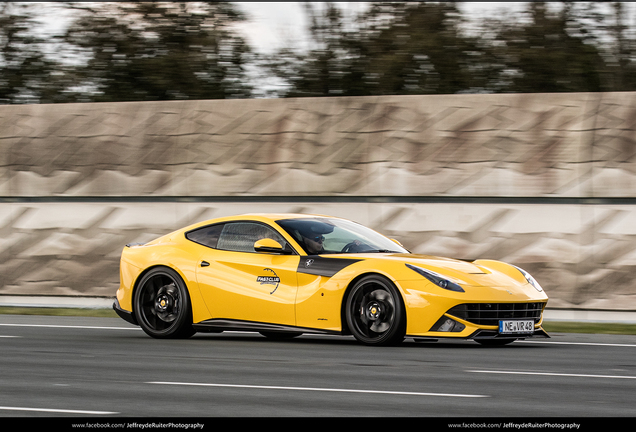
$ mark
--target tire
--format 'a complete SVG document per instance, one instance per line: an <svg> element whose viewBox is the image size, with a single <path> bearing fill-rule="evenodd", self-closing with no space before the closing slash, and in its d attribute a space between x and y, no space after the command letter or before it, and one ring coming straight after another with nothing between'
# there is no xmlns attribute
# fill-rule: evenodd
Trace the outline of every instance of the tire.
<svg viewBox="0 0 636 432"><path fill-rule="evenodd" d="M172 269L165 267L158 267L145 274L138 285L134 297L134 311L137 321L142 329L151 337L164 339L171 338L186 338L192 336L195 332L192 326L192 315L190 299L187 288L181 277Z"/></svg>
<svg viewBox="0 0 636 432"><path fill-rule="evenodd" d="M371 275L362 278L352 287L346 301L345 311L347 324L354 337L360 342L367 345L391 345L399 343L404 339L406 326L406 319L402 297L394 284L384 277L377 275Z"/></svg>

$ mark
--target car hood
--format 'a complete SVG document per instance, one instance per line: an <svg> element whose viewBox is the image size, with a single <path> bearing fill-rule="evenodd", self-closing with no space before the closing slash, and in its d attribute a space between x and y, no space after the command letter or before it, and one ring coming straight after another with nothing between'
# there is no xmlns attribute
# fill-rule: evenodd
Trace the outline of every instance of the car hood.
<svg viewBox="0 0 636 432"><path fill-rule="evenodd" d="M415 271L407 268L405 264L410 264L436 273L454 282L467 286L487 286L491 287L516 285L522 286L528 283L520 271L512 271L513 277L496 269L468 261L427 255L411 254L391 254L370 253L366 254L339 254L338 258L350 258L362 260L376 260L395 264L404 263L404 268L398 267L400 276L396 275L401 280L415 280L421 278Z"/></svg>

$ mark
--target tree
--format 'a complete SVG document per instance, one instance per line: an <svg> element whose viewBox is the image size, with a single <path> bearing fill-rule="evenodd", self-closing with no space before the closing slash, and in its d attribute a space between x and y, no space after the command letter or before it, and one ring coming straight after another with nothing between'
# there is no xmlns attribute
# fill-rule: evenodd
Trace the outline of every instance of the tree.
<svg viewBox="0 0 636 432"><path fill-rule="evenodd" d="M237 98L268 94L288 97L528 92L636 91L636 34L628 25L623 2L527 2L524 11L503 17L489 17L478 21L479 33L467 33L461 7L455 2L372 2L362 12L348 13L335 3L303 3L309 24L310 46L308 50L288 45L263 61L248 45L234 25L247 19L231 2L53 3L0 3L0 103L32 103ZM72 14L73 19L63 36L44 36L40 31L41 15L52 8ZM285 84L279 93L252 88L249 70L255 66L261 66L261 77L274 76Z"/></svg>
<svg viewBox="0 0 636 432"><path fill-rule="evenodd" d="M626 23L626 13L623 3L619 2L612 2L610 5L610 14L609 18L610 22L607 27L610 37L613 42L608 49L604 51L606 64L608 69L607 75L609 79L607 87L611 90L616 91L632 91L636 90L636 42L632 29L630 35L630 29Z"/></svg>
<svg viewBox="0 0 636 432"><path fill-rule="evenodd" d="M511 22L493 21L497 27L494 38L496 42L485 48L500 65L499 74L491 84L497 91L523 93L546 92L594 92L604 90L603 78L605 65L597 44L600 40L586 27L585 20L590 17L590 9L580 10L569 2L563 3L559 11L550 11L544 2L530 2L523 14L524 19Z"/></svg>
<svg viewBox="0 0 636 432"><path fill-rule="evenodd" d="M53 75L54 63L44 55L42 48L45 40L33 34L30 30L37 26L35 8L30 4L1 3L0 8L0 103L36 103L46 101L56 81Z"/></svg>
<svg viewBox="0 0 636 432"><path fill-rule="evenodd" d="M287 82L290 88L284 93L287 97L310 96L346 96L351 95L347 84L351 70L348 57L347 39L351 36L345 31L346 23L341 10L332 3L327 3L323 11L319 12L309 3L302 3L310 23L308 28L311 40L311 45L308 51L303 51L293 47L286 47L273 54L265 63L265 68Z"/></svg>
<svg viewBox="0 0 636 432"><path fill-rule="evenodd" d="M624 7L621 3L573 2L549 3L527 1L525 10L504 17L488 17L477 24L481 31L473 35L465 31L466 21L456 3L434 2L382 2L370 4L366 11L354 17L345 17L337 6L328 2L321 11L307 5L309 32L313 45L307 53L289 46L272 56L270 70L289 84L284 96L384 95L522 92L583 92L636 90L636 64L634 57L635 40L630 28L625 25Z"/></svg>
<svg viewBox="0 0 636 432"><path fill-rule="evenodd" d="M73 6L83 11L71 25L64 38L65 42L86 59L83 64L76 66L75 70L84 88L77 92L86 95L91 88L90 99L97 101L165 100L184 99L217 99L246 97L250 95L245 69L251 50L243 38L231 28L232 24L245 18L232 4L223 2L175 3L144 2L140 3L101 3L85 6Z"/></svg>
<svg viewBox="0 0 636 432"><path fill-rule="evenodd" d="M460 12L454 3L412 3L390 2L372 4L364 14L346 20L340 8L328 2L321 13L311 6L305 5L310 24L309 31L314 46L306 53L288 47L273 55L269 68L280 77L287 80L290 86L285 96L381 95L400 94L456 93L470 88L473 80L470 71L471 55L476 49L476 40L461 35L460 28L462 20Z"/></svg>
<svg viewBox="0 0 636 432"><path fill-rule="evenodd" d="M431 3L423 2L414 4L404 3L384 3L374 4L363 18L370 23L367 33L367 47L366 51L371 59L368 63L370 76L376 78L374 86L380 94L442 94L466 92L473 86L473 77L470 66L474 63L474 54L477 50L475 39L461 33L463 18L455 3Z"/></svg>

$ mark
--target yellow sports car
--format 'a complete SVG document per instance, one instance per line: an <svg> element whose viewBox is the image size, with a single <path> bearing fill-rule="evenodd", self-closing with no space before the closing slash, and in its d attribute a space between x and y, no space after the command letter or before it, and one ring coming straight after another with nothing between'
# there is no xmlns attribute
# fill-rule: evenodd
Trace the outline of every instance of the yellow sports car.
<svg viewBox="0 0 636 432"><path fill-rule="evenodd" d="M173 232L145 244L129 244L123 249L120 267L120 285L113 308L125 320L141 327L148 335L158 338L190 337L196 332L220 332L226 330L255 331L272 338L292 337L305 333L352 335L363 344L384 345L400 342L406 337L418 339L472 339L482 344L501 345L529 337L549 337L542 327L542 314L548 299L540 285L525 270L494 260L463 261L411 253L397 242L355 222L335 217L294 214L251 214L204 221Z"/></svg>

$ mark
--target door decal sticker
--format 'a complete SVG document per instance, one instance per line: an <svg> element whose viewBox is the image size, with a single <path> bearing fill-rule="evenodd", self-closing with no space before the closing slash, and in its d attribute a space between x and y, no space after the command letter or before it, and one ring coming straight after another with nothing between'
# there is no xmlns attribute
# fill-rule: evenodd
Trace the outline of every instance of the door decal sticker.
<svg viewBox="0 0 636 432"><path fill-rule="evenodd" d="M263 276L258 276L256 281L262 285L273 285L274 287L273 291L270 292L270 295L274 293L277 289L281 280L273 270L269 268L265 268L264 271L270 274Z"/></svg>

